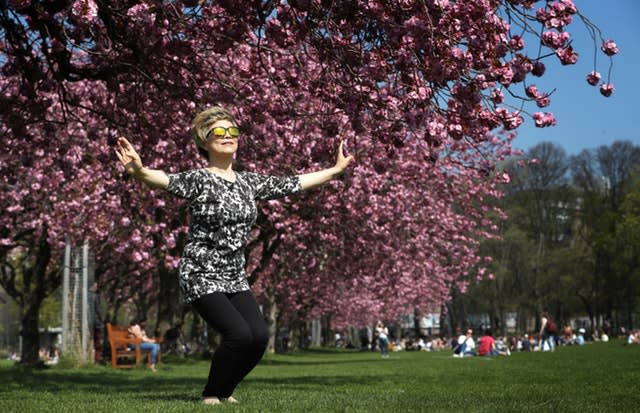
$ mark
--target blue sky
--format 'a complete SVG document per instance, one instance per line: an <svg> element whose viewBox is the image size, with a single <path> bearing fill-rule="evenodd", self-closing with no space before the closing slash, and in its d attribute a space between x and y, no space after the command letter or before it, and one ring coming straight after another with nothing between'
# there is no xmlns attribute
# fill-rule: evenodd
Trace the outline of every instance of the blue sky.
<svg viewBox="0 0 640 413"><path fill-rule="evenodd" d="M600 28L605 39L613 39L621 51L615 56L611 80L615 87L615 93L609 98L601 96L597 87L590 86L585 80L586 74L593 69L593 43L589 33L580 19L575 18L570 30L573 40L573 45L580 57L576 65L562 67L554 56L546 60L547 71L542 78L532 77L528 82L537 85L539 90L548 92L555 88L550 106L541 110L553 112L557 120L556 127L536 128L531 119L526 118L525 122L518 130L518 135L514 142L515 147L526 150L542 142L553 142L564 148L568 155L574 155L585 149L590 149L609 144L616 140L628 140L640 146L640 24L640 0L614 0L606 2L595 0L573 0L577 7L592 22ZM606 78L609 64L607 56L600 51L598 42L597 69ZM533 104L525 108L532 113L540 109Z"/></svg>

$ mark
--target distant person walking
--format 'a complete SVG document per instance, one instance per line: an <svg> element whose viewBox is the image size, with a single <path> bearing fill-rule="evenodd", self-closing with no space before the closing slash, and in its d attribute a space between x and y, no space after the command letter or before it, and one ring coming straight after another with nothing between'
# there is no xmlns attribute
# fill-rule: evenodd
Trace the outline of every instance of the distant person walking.
<svg viewBox="0 0 640 413"><path fill-rule="evenodd" d="M376 331L378 339L378 343L380 348L381 354L383 358L387 358L388 356L389 340L388 335L389 333L387 328L382 321L379 321L376 326Z"/></svg>
<svg viewBox="0 0 640 413"><path fill-rule="evenodd" d="M542 312L541 325L539 333L539 341L540 351L554 351L555 347L555 336L557 333L557 329L555 323L551 318L548 312Z"/></svg>

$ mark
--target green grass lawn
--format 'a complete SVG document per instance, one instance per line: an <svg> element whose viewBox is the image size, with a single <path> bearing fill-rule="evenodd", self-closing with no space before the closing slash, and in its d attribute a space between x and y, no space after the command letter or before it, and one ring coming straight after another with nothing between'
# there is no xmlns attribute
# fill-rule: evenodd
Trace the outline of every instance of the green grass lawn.
<svg viewBox="0 0 640 413"><path fill-rule="evenodd" d="M624 346L621 341L560 348L553 353L515 353L511 357L479 358L452 358L450 352L398 352L383 360L378 354L343 350L317 350L284 355L268 355L233 394L242 403L213 406L199 405L199 397L210 367L207 361L166 359L155 374L144 368L132 370L116 370L103 366L74 369L58 366L45 370L25 370L7 361L0 362L0 412L202 412L214 410L220 412L361 412L365 413L426 412L640 412L640 346Z"/></svg>

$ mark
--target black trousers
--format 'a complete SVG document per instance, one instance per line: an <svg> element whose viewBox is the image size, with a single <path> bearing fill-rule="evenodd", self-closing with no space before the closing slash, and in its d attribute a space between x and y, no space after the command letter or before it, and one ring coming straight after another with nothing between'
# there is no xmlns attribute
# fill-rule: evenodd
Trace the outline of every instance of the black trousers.
<svg viewBox="0 0 640 413"><path fill-rule="evenodd" d="M207 383L202 393L202 397L212 397L225 398L231 396L235 388L243 379L257 364L264 354L269 336L268 329L254 297L250 290L237 293L213 293L202 297L194 302L193 306L209 325L222 335L222 341L213 356Z"/></svg>

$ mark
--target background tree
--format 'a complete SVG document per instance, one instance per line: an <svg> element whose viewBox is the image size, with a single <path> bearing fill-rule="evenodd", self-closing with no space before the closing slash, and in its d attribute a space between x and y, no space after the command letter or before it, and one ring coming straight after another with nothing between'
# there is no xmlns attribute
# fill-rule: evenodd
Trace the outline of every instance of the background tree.
<svg viewBox="0 0 640 413"><path fill-rule="evenodd" d="M518 313L517 328L521 332L533 328L526 323L539 313L540 308L547 308L561 323L573 317L587 315L593 328L616 327L632 327L637 304L636 243L632 233L638 212L635 208L636 174L640 161L637 157L637 147L628 142L616 141L610 145L585 151L567 160L561 151L554 151L554 144L546 144L533 148L521 160L513 159L504 166L512 172L513 181L505 186L507 196L496 202L510 218L501 224L501 239L483 241L481 252L495 258L489 267L496 275L496 282L486 280L471 288L467 295L459 298L469 312L490 314L492 320L505 309Z"/></svg>
<svg viewBox="0 0 640 413"><path fill-rule="evenodd" d="M615 225L615 245L612 245L615 258L612 269L616 279L620 281L619 286L623 289L617 291L617 305L611 309L616 312L610 315L614 326L623 326L628 329L634 328L634 316L638 311L638 305L640 298L640 168L636 163L633 174L628 182L626 194L620 206L621 218Z"/></svg>
<svg viewBox="0 0 640 413"><path fill-rule="evenodd" d="M555 281L559 278L558 255L562 256L567 251L560 251L568 246L575 207L575 197L570 188L567 175L568 159L563 149L555 144L541 143L527 152L528 164L515 172L510 191L510 200L518 204L523 215L513 215L511 219L522 220L520 226L533 243L534 253L529 255L528 278L529 294L536 306L536 313L541 313L544 309L549 310L557 290L557 285Z"/></svg>
<svg viewBox="0 0 640 413"><path fill-rule="evenodd" d="M483 252L493 257L491 268L497 278L493 280L487 280L472 289L466 299L468 308L489 315L492 327L497 331L504 331L507 310L517 313L516 325L524 331L530 318L539 316L543 309L560 311L564 290L557 287L565 269L563 265L569 246L576 198L568 183L568 159L563 149L554 143L546 142L531 148L522 158L509 160L503 166L512 178L510 182L502 186L507 195L497 203L510 218L500 224L502 239L483 242Z"/></svg>
<svg viewBox="0 0 640 413"><path fill-rule="evenodd" d="M571 160L573 179L583 201L581 206L582 216L578 230L578 234L590 258L583 267L584 272L581 285L578 291L593 324L599 323L602 316L619 324L625 323L620 319L615 321L614 308L620 308L620 304L626 300L621 297L623 289L628 288L629 272L620 273L613 268L621 257L618 248L622 246L618 230L622 217L620 208L631 180L632 173L640 162L639 148L628 141L616 141L611 145L583 151Z"/></svg>

